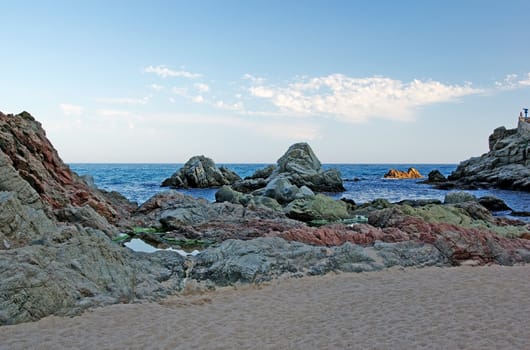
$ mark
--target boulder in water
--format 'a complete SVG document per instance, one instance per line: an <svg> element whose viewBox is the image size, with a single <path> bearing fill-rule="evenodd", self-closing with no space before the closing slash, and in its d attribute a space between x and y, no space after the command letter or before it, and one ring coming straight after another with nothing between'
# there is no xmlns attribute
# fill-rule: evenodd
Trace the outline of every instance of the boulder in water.
<svg viewBox="0 0 530 350"><path fill-rule="evenodd" d="M200 156L195 156L186 162L183 167L173 174L171 177L164 180L161 186L176 188L202 188L219 187L225 185L229 185L241 179L236 173L224 167L218 168L212 159L211 159L202 155Z"/></svg>

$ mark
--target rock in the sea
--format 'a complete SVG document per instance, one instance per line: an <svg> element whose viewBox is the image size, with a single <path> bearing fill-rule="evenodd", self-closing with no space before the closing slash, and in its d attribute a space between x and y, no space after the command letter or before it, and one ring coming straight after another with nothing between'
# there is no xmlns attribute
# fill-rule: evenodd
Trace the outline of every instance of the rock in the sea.
<svg viewBox="0 0 530 350"><path fill-rule="evenodd" d="M511 209L504 201L496 197L492 196L483 196L485 197L480 197L478 200L479 203L490 211L493 212L506 211L510 211Z"/></svg>
<svg viewBox="0 0 530 350"><path fill-rule="evenodd" d="M428 174L428 178L426 182L427 183L439 183L446 182L447 180L447 178L438 170L433 170Z"/></svg>
<svg viewBox="0 0 530 350"><path fill-rule="evenodd" d="M176 172L169 178L165 179L161 185L165 187L180 188L200 188L219 187L225 185L229 185L241 179L236 173L224 167L218 168L212 159L202 156L195 156L190 159Z"/></svg>
<svg viewBox="0 0 530 350"><path fill-rule="evenodd" d="M503 127L497 128L489 138L489 152L479 157L475 157L460 163L455 171L447 178L458 186L463 187L469 186L478 187L495 187L516 190L530 191L530 123L520 118L517 129L508 130Z"/></svg>
<svg viewBox="0 0 530 350"><path fill-rule="evenodd" d="M264 187L273 180L279 178L287 179L293 185L300 187L305 186L315 192L341 192L345 190L341 176L340 171L336 169L332 169L326 170L322 169L321 164L308 143L298 143L289 147L285 154L277 160L277 166L270 166L258 172L249 178L236 182L233 186L237 191L244 192L249 192L257 190Z"/></svg>
<svg viewBox="0 0 530 350"><path fill-rule="evenodd" d="M418 170L412 167L405 171L407 172L394 169L390 169L384 176L384 178L399 179L412 179L423 178L423 177L419 172Z"/></svg>

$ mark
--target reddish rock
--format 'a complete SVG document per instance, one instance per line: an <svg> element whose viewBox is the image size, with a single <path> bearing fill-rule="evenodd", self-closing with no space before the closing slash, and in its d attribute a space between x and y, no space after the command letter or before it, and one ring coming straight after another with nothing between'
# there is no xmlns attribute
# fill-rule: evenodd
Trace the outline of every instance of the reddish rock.
<svg viewBox="0 0 530 350"><path fill-rule="evenodd" d="M341 245L346 242L357 244L368 245L372 244L377 240L385 242L396 242L409 240L408 236L402 232L391 228L382 230L367 224L356 224L351 226L339 225L332 225L316 228L306 226L272 234L272 235L277 236L290 241L297 241L310 244L328 246L336 246Z"/></svg>
<svg viewBox="0 0 530 350"><path fill-rule="evenodd" d="M19 173L36 191L42 199L46 203L53 209L62 209L70 205L76 207L88 205L105 218L111 223L115 224L130 215L131 204L120 206L117 200L107 198L104 192L88 187L85 182L66 165L60 158L57 152L46 136L45 132L40 123L33 118L29 113L23 112L17 115L6 115L0 112L0 148L10 159L13 166Z"/></svg>
<svg viewBox="0 0 530 350"><path fill-rule="evenodd" d="M405 171L407 172L394 169L390 169L384 176L384 178L401 179L410 179L423 178L423 177L419 172L418 170L412 167Z"/></svg>

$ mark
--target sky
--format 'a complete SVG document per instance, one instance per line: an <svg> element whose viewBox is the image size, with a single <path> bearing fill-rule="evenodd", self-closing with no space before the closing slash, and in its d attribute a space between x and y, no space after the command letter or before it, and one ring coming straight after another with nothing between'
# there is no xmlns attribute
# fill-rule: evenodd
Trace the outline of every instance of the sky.
<svg viewBox="0 0 530 350"><path fill-rule="evenodd" d="M29 111L43 126L62 159L68 163L182 163L195 155L206 155L218 163L273 163L295 142L308 142L323 163L456 163L488 151L488 136L497 126L515 127L521 108L530 106L530 0L359 1L310 0L182 1L87 1L0 1L2 28L0 32L0 111L12 114Z"/></svg>

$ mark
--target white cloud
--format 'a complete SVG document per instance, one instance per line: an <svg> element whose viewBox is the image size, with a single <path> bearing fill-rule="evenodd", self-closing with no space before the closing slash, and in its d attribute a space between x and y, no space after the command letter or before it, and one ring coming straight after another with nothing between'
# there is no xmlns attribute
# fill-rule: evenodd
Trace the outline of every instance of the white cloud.
<svg viewBox="0 0 530 350"><path fill-rule="evenodd" d="M204 100L203 96L199 95L197 96L195 96L191 98L193 102L198 103L203 103L204 101Z"/></svg>
<svg viewBox="0 0 530 350"><path fill-rule="evenodd" d="M459 97L477 93L482 90L472 88L470 84L458 85L448 85L435 81L414 80L407 83L401 81L383 77L354 78L339 74L334 74L328 76L312 78L303 78L284 87L253 85L248 90L252 96L267 100L281 112L295 116L329 116L348 122L361 122L374 117L397 120L411 120L417 107L431 104L451 101Z"/></svg>
<svg viewBox="0 0 530 350"><path fill-rule="evenodd" d="M98 114L105 117L128 117L132 115L132 113L127 111L119 110L103 109L98 111Z"/></svg>
<svg viewBox="0 0 530 350"><path fill-rule="evenodd" d="M248 80L252 82L252 83L259 84L263 84L265 81L265 79L260 77L257 77L253 75L246 73L243 77L244 80Z"/></svg>
<svg viewBox="0 0 530 350"><path fill-rule="evenodd" d="M96 99L97 102L105 104L111 104L132 105L144 105L148 103L150 99L150 96L144 96L146 97L138 98L129 98L125 97L117 98L100 98Z"/></svg>
<svg viewBox="0 0 530 350"><path fill-rule="evenodd" d="M499 89L504 90L510 90L530 86L530 73L527 73L527 74L520 77L516 74L509 74L503 79L505 80L495 82L495 86Z"/></svg>
<svg viewBox="0 0 530 350"><path fill-rule="evenodd" d="M83 107L78 105L68 104L60 104L59 106L63 113L68 116L78 116L82 114L83 112Z"/></svg>
<svg viewBox="0 0 530 350"><path fill-rule="evenodd" d="M204 93L209 91L210 89L208 85L204 83L195 83L194 86L198 91Z"/></svg>
<svg viewBox="0 0 530 350"><path fill-rule="evenodd" d="M160 66L149 66L144 69L145 74L146 73L153 73L163 78L172 77L180 77L192 79L196 78L201 77L201 74L193 73L187 71L179 70L173 70L163 65L158 65Z"/></svg>
<svg viewBox="0 0 530 350"><path fill-rule="evenodd" d="M221 109L233 111L242 111L244 110L244 106L242 102L231 103L227 103L222 100L217 100L213 105L218 108Z"/></svg>
<svg viewBox="0 0 530 350"><path fill-rule="evenodd" d="M160 91L164 89L164 86L156 84L150 84L149 87L150 88L155 91Z"/></svg>
<svg viewBox="0 0 530 350"><path fill-rule="evenodd" d="M173 87L171 91L172 91L172 93L176 95L185 97L188 96L188 89L183 87Z"/></svg>

